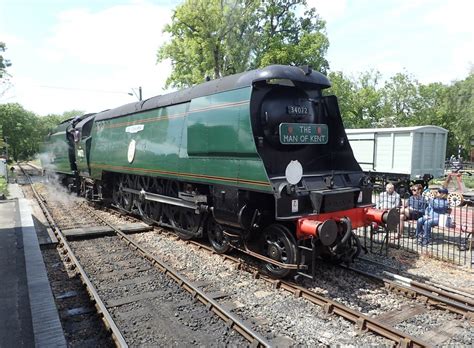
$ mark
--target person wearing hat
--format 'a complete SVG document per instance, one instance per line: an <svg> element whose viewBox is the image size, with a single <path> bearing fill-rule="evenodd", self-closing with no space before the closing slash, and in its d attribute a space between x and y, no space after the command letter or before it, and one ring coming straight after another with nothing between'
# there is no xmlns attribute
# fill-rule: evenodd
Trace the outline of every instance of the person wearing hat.
<svg viewBox="0 0 474 348"><path fill-rule="evenodd" d="M437 226L439 223L439 216L442 214L446 214L450 212L449 205L447 199L448 190L445 188L439 188L436 198L430 201L428 206L425 211L424 215L417 220L416 236L419 244L425 246L430 243L431 239L431 231L433 226Z"/></svg>

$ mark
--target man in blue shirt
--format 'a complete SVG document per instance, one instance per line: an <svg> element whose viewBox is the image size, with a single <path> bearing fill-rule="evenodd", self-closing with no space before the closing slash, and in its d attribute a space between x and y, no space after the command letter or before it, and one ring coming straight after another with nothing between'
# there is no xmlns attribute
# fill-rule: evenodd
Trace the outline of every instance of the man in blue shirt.
<svg viewBox="0 0 474 348"><path fill-rule="evenodd" d="M409 198L405 205L400 212L400 231L399 235L403 234L404 224L404 220L417 220L424 215L425 210L427 206L427 202L422 194L423 188L421 184L416 184L411 187L412 194Z"/></svg>
<svg viewBox="0 0 474 348"><path fill-rule="evenodd" d="M430 201L428 206L425 211L424 215L417 220L416 236L420 245L425 246L430 243L431 237L431 231L433 226L437 226L439 223L439 216L442 214L446 214L450 211L447 199L448 190L444 188L438 189L437 197Z"/></svg>

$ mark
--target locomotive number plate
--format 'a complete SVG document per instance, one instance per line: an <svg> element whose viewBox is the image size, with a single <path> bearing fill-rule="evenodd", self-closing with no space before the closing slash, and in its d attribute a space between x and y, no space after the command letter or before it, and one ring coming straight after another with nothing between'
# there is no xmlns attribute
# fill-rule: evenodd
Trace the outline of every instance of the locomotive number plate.
<svg viewBox="0 0 474 348"><path fill-rule="evenodd" d="M328 128L326 124L315 124L293 123L281 123L279 127L279 135L281 144L295 145L308 144L327 144L328 140Z"/></svg>
<svg viewBox="0 0 474 348"><path fill-rule="evenodd" d="M290 115L306 115L310 112L309 111L308 107L304 106L296 105L288 105L287 108L287 113Z"/></svg>

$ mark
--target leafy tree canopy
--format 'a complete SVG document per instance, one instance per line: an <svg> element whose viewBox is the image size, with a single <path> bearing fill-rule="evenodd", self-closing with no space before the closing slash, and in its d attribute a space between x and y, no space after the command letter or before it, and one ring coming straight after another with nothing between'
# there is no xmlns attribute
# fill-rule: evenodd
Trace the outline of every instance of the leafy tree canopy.
<svg viewBox="0 0 474 348"><path fill-rule="evenodd" d="M11 62L8 60L4 58L2 53L5 52L6 48L6 46L4 42L0 42L0 79L3 78L6 73L6 68L10 66L11 66Z"/></svg>
<svg viewBox="0 0 474 348"><path fill-rule="evenodd" d="M3 57L3 53L6 51L6 47L5 43L0 41L0 97L8 90L11 85L9 78L11 76L7 73L6 69L11 66L11 62Z"/></svg>
<svg viewBox="0 0 474 348"><path fill-rule="evenodd" d="M26 110L19 104L14 103L0 104L0 128L3 132L3 138L8 144L9 157L16 161L30 159L38 152L40 144L43 140L45 136L61 122L72 117L83 114L82 111L75 110L67 111L60 115L56 114L51 114L41 117L32 112Z"/></svg>
<svg viewBox="0 0 474 348"><path fill-rule="evenodd" d="M206 76L216 78L271 64L311 65L316 69L324 72L329 65L325 57L329 44L325 31L325 22L321 20L314 9L307 9L305 0L187 0L174 10L171 24L165 27L164 32L169 33L172 41L163 45L158 51L158 62L170 58L173 69L171 75L167 80L167 86L186 87L204 81Z"/></svg>
<svg viewBox="0 0 474 348"><path fill-rule="evenodd" d="M471 71L467 78L449 85L438 83L422 84L406 72L398 73L381 84L381 74L377 72L367 72L355 77L348 77L340 72L330 72L329 77L333 86L325 93L337 95L345 127L353 128L402 127L406 126L433 125L442 127L448 130L448 155L457 154L457 148L460 144L464 150L463 154L466 156L470 148L470 140L474 138L474 103L473 99L474 85L474 71Z"/></svg>

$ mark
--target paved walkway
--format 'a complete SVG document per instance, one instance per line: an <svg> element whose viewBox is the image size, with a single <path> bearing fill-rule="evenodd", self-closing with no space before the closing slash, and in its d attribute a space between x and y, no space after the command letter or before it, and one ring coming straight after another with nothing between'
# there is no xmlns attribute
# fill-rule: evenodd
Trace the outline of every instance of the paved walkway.
<svg viewBox="0 0 474 348"><path fill-rule="evenodd" d="M11 184L8 189L10 194L9 200L0 201L0 341L0 347L65 347L66 343L50 286L35 230L28 201L24 198L20 188L16 184Z"/></svg>

